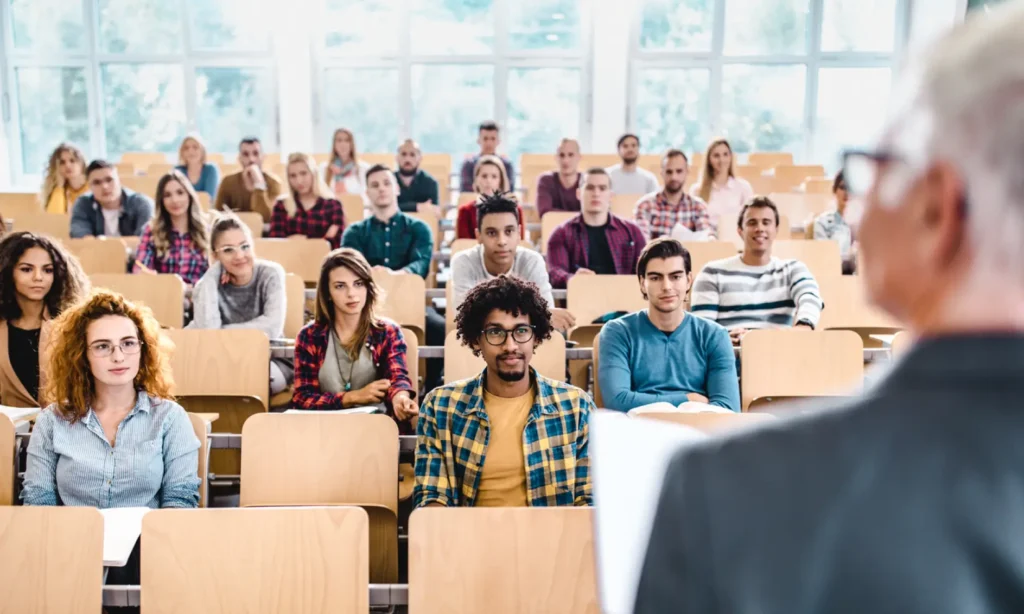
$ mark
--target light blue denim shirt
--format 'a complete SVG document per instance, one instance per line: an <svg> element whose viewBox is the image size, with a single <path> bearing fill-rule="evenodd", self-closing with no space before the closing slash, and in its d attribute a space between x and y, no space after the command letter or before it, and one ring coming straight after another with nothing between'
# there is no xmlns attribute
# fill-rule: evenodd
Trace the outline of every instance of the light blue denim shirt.
<svg viewBox="0 0 1024 614"><path fill-rule="evenodd" d="M199 444L185 410L173 401L151 398L144 392L139 392L135 406L118 427L114 446L110 445L94 412L90 409L84 418L72 424L58 414L54 404L38 414L29 445L27 465L21 498L25 505L48 505L85 506L101 508L132 507L167 508L194 508L198 505L200 481L197 474Z"/></svg>

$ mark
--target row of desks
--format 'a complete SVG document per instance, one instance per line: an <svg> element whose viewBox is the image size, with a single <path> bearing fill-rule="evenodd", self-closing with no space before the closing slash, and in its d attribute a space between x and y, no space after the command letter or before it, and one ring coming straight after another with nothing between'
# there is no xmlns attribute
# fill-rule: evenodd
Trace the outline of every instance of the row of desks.
<svg viewBox="0 0 1024 614"><path fill-rule="evenodd" d="M380 607L408 605L408 584L369 584L369 607ZM106 607L141 607L141 587L137 585L105 585L103 589L102 603Z"/></svg>

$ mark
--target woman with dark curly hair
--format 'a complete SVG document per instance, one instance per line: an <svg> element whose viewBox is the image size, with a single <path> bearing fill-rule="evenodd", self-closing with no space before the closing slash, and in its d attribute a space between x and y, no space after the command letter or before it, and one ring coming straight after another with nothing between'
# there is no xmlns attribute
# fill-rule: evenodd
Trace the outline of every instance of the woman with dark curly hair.
<svg viewBox="0 0 1024 614"><path fill-rule="evenodd" d="M551 312L536 285L514 276L501 275L473 287L459 307L456 319L457 337L487 364L480 376L448 384L429 393L421 408L417 429L414 500L416 506L488 506L507 507L591 505L588 448L588 419L595 405L581 389L542 376L529 366L535 349L552 335Z"/></svg>
<svg viewBox="0 0 1024 614"><path fill-rule="evenodd" d="M76 258L56 242L47 237L19 230L6 236L0 243L0 405L19 407L40 407L39 391L45 383L45 351L50 330L50 319L58 316L82 297L88 290L88 279L82 271Z"/></svg>

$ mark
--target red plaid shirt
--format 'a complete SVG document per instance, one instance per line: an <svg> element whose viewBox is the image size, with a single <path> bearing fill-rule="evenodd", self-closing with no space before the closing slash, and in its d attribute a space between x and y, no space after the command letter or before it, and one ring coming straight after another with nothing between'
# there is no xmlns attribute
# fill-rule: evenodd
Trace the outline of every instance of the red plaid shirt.
<svg viewBox="0 0 1024 614"><path fill-rule="evenodd" d="M339 229L334 238L329 240L332 249L339 247L345 226L342 204L337 199L327 199L320 197L311 209L305 210L301 205L297 205L295 215L289 218L282 199L275 202L271 216L269 236L273 238L285 238L292 235L304 235L310 238L324 238L329 226L336 225Z"/></svg>
<svg viewBox="0 0 1024 614"><path fill-rule="evenodd" d="M147 268L162 274L178 274L187 284L194 285L205 273L209 266L209 261L206 253L197 247L188 233L181 234L171 228L169 249L163 258L158 257L155 245L153 244L151 224L147 224L143 230L136 252L135 259ZM138 265L133 263L133 272L138 274L142 270Z"/></svg>
<svg viewBox="0 0 1024 614"><path fill-rule="evenodd" d="M666 194L662 191L648 195L637 203L634 214L635 220L645 237L649 240L663 236L670 236L674 226L678 223L695 232L706 230L713 231L707 206L701 199L693 197L684 193L678 205L671 205L668 201Z"/></svg>
<svg viewBox="0 0 1024 614"><path fill-rule="evenodd" d="M581 214L564 223L554 230L548 242L547 262L550 281L553 288L566 288L568 280L581 268L588 268L589 238ZM639 256L647 242L637 225L609 213L609 218L605 231L617 275L631 275L636 273L636 267Z"/></svg>
<svg viewBox="0 0 1024 614"><path fill-rule="evenodd" d="M319 373L325 358L330 337L330 327L313 322L304 327L297 336L294 357L295 372L292 404L295 409L318 410L342 409L344 393L327 393L320 390ZM387 396L389 402L399 391L407 391L413 399L416 395L409 378L406 363L407 348L401 328L391 320L381 319L382 327L372 327L367 340L379 379L387 379L392 383ZM393 416L393 411L389 405L389 414Z"/></svg>

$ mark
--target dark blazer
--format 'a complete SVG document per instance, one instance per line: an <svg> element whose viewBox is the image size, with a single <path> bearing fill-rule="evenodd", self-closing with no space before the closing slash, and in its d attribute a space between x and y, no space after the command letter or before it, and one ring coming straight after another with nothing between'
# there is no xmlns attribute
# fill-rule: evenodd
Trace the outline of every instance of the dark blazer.
<svg viewBox="0 0 1024 614"><path fill-rule="evenodd" d="M118 223L120 236L140 236L146 224L152 219L154 211L154 202L147 196L123 187L121 199L121 211ZM105 236L105 224L100 205L94 198L91 192L80 197L75 203L71 214L70 233L70 238L81 238L89 236Z"/></svg>
<svg viewBox="0 0 1024 614"><path fill-rule="evenodd" d="M677 454L667 472L638 589L636 612L763 614L1024 612L1024 335L953 336L918 343L879 384L848 406L790 420L730 437L713 439Z"/></svg>

